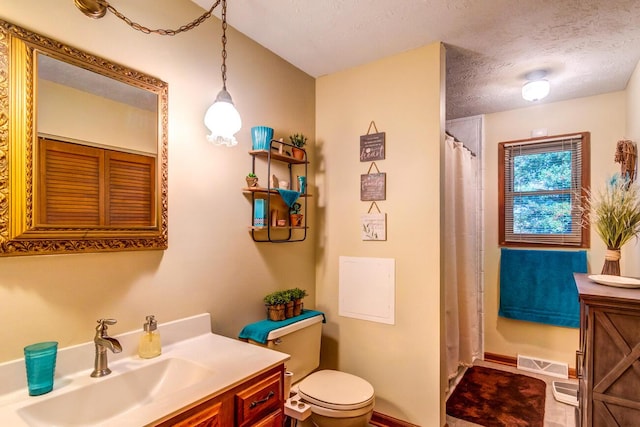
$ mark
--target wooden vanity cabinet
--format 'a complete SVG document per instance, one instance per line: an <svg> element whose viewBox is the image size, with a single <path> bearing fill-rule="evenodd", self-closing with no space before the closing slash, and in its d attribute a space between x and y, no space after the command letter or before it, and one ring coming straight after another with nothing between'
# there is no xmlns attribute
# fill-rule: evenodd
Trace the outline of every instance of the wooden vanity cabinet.
<svg viewBox="0 0 640 427"><path fill-rule="evenodd" d="M235 393L235 397L236 426L243 427L252 425L265 414L272 414L274 411L283 406L283 377L277 372L250 386L244 387L239 391ZM265 426L272 424L260 424Z"/></svg>
<svg viewBox="0 0 640 427"><path fill-rule="evenodd" d="M283 396L284 380L284 365L282 364L261 374L257 375L230 389L207 398L155 422L147 427L245 427L249 426L272 427L282 427L284 419L284 400Z"/></svg>
<svg viewBox="0 0 640 427"><path fill-rule="evenodd" d="M218 401L219 402L206 402L201 410L199 406L193 414L182 420L172 424L173 427L220 427L224 425L222 418L222 402Z"/></svg>
<svg viewBox="0 0 640 427"><path fill-rule="evenodd" d="M597 284L588 279L588 275L575 273L575 277L580 303L580 347L576 354L576 366L579 383L578 399L579 403L576 422L577 426L588 427L635 427L640 425L640 289L629 289L613 287Z"/></svg>

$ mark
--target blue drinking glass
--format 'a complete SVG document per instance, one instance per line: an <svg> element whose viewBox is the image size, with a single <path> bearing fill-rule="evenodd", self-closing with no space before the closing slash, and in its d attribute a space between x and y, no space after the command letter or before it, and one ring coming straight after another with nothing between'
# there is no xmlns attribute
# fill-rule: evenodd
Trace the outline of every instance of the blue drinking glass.
<svg viewBox="0 0 640 427"><path fill-rule="evenodd" d="M54 374L56 362L58 342L41 342L24 347L24 351L28 386L29 395L36 396L50 392L53 388Z"/></svg>

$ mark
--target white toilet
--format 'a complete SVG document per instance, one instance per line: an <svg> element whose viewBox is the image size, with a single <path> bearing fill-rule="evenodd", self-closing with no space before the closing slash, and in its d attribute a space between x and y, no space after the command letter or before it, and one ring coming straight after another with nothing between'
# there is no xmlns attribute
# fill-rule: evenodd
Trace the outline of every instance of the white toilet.
<svg viewBox="0 0 640 427"><path fill-rule="evenodd" d="M290 400L303 402L311 408L311 416L305 420L298 423L298 426L333 427L366 427L371 419L375 401L373 388L370 383L357 376L334 370L322 370L313 372L319 365L322 324L322 314L271 331L268 336L266 347L288 354L292 357L286 364L286 370L293 373L291 392L298 393Z"/></svg>

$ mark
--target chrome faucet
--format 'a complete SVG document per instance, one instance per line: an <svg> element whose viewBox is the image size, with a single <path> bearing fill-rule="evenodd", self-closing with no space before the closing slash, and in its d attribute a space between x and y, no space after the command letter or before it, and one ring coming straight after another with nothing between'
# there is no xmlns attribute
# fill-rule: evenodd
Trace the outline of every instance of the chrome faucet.
<svg viewBox="0 0 640 427"><path fill-rule="evenodd" d="M111 373L111 371L108 367L107 350L108 349L115 353L120 353L122 348L118 340L107 335L107 326L117 323L117 319L99 319L94 339L95 347L95 356L94 369L90 376L93 377L102 377Z"/></svg>

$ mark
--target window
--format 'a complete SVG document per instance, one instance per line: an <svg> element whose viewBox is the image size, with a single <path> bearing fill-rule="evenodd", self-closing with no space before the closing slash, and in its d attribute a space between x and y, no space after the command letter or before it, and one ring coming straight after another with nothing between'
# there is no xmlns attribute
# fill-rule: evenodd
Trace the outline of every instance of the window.
<svg viewBox="0 0 640 427"><path fill-rule="evenodd" d="M499 143L499 237L501 246L536 246L589 247L589 228L582 224L582 204L589 185L589 146L590 134L586 132L577 134L548 137L517 141Z"/></svg>

